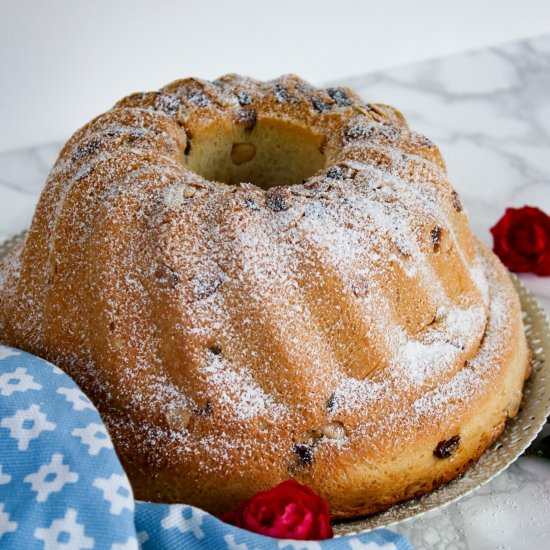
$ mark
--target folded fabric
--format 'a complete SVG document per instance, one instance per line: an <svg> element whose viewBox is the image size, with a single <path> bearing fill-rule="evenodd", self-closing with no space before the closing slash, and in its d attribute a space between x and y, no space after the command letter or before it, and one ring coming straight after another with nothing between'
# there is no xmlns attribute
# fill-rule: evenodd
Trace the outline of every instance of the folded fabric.
<svg viewBox="0 0 550 550"><path fill-rule="evenodd" d="M290 549L412 550L411 544L403 537L388 530L380 530L359 535L318 542L278 540L255 534L224 523L200 509L186 505L165 505L135 501L129 481L118 459L107 431L92 403L63 371L46 361L16 349L0 346L0 548L42 549L110 549L114 550L147 549L225 549L229 550Z"/></svg>

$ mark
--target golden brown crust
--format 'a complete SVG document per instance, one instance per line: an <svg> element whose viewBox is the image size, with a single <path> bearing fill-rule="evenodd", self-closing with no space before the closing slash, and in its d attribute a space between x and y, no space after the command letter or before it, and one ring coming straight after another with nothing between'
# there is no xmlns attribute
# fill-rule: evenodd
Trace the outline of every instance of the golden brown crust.
<svg viewBox="0 0 550 550"><path fill-rule="evenodd" d="M442 156L432 142L409 129L401 114L389 106L364 104L352 91L342 88L316 89L292 75L266 83L229 74L213 82L188 79L177 81L157 92L133 94L77 132L64 147L41 196L25 246L0 267L0 341L43 356L69 372L97 404L139 499L189 503L218 514L232 508L239 500L290 477L306 482L328 500L334 517L349 517L376 512L450 480L474 462L517 409L528 361L517 296L497 258L473 237L459 198L448 181ZM324 165L302 183L268 188L267 182L226 185L191 172L198 155L224 134L235 142L221 165L207 165L214 175L229 169L238 182L245 178L252 154L262 163L262 152L253 145L281 134L288 137L284 154L298 175L294 143L310 142L310 171L321 159Z"/></svg>

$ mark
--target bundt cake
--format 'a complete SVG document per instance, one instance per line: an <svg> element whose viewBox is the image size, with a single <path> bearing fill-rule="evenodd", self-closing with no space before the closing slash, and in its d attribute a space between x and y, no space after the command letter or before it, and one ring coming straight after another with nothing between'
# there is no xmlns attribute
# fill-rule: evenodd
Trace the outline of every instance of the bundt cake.
<svg viewBox="0 0 550 550"><path fill-rule="evenodd" d="M307 484L327 500L335 519L370 514L424 493L459 475L480 456L518 408L530 362L517 297L506 271L490 250L473 236L459 196L448 181L442 155L429 139L409 129L401 113L389 106L365 103L348 88L317 89L293 75L265 83L231 74L211 82L191 78L177 81L156 92L132 94L76 132L63 148L42 192L26 242L5 259L0 272L0 341L48 359L69 372L99 408L138 499L190 503L216 514L230 510L242 499L291 477Z"/></svg>

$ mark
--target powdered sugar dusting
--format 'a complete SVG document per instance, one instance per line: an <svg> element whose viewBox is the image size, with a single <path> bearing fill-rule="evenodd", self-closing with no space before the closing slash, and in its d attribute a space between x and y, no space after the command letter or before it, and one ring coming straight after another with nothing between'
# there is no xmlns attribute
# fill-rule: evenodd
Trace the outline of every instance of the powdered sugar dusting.
<svg viewBox="0 0 550 550"><path fill-rule="evenodd" d="M497 331L508 321L501 301L491 289L465 214L453 208L453 194L436 147L401 123L389 108L369 109L350 91L316 91L293 76L265 84L229 75L213 83L190 79L167 86L162 93L132 95L76 133L65 147L48 180L20 263L18 254L0 270L0 301L10 305L13 318L0 317L0 337L49 358L70 372L93 397L113 431L121 455L139 452L143 470L165 464L204 474L220 472L243 476L254 459L284 475L294 458L293 444L312 440L319 457L376 444L423 420L436 426L457 402L476 392ZM293 117L308 128L326 134L327 166L302 183L266 191L248 182L235 186L208 181L182 166L197 129L218 120L239 121L243 104L260 120ZM331 439L322 430L332 422L342 426L344 436Z"/></svg>
<svg viewBox="0 0 550 550"><path fill-rule="evenodd" d="M280 413L283 409L283 405L277 405L270 395L266 394L249 373L242 367L238 369L224 363L220 356L214 356L208 366L204 368L207 383L219 390L218 398L220 402L228 405L235 417L239 420L245 420L260 414L265 414L267 409L274 415L274 419L279 420Z"/></svg>

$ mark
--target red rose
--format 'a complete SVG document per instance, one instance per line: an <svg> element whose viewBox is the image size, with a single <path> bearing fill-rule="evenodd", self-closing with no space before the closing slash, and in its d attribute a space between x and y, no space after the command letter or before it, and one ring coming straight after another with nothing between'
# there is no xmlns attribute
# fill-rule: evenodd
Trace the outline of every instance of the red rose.
<svg viewBox="0 0 550 550"><path fill-rule="evenodd" d="M550 275L550 216L535 207L526 206L518 209L508 208L505 214L491 230L494 241L494 251L507 268L516 272L531 272L540 275Z"/></svg>
<svg viewBox="0 0 550 550"><path fill-rule="evenodd" d="M304 540L321 540L333 537L333 531L330 522L330 513L326 502L310 488L293 480L288 480L267 491L257 493L250 499L243 501L235 511L222 515L221 520L256 533L277 538Z"/></svg>

